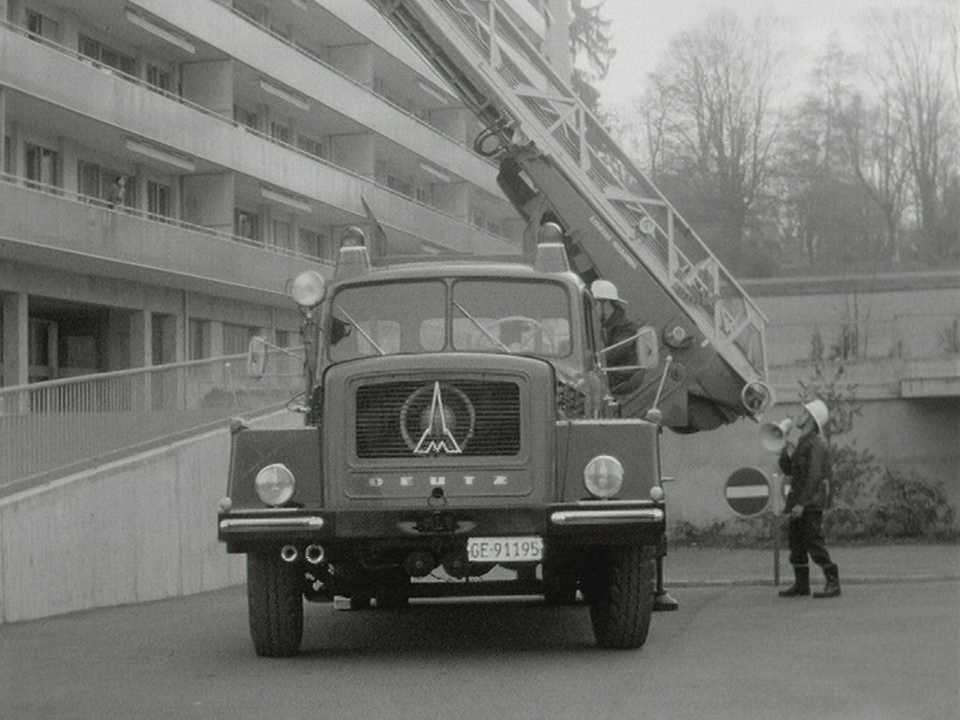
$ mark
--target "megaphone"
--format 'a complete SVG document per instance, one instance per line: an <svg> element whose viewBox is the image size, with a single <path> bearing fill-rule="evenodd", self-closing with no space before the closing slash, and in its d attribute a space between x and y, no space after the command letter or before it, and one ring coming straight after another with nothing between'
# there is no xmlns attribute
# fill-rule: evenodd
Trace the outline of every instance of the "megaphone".
<svg viewBox="0 0 960 720"><path fill-rule="evenodd" d="M761 426L760 431L760 441L763 448L771 452L779 452L786 445L787 437L793 426L793 422L790 418L786 418L779 423L766 423Z"/></svg>

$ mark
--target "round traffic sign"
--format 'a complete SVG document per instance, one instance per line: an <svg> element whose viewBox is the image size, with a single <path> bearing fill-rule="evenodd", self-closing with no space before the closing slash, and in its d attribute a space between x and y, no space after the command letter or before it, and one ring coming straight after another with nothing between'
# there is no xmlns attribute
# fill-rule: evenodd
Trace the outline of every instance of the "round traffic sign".
<svg viewBox="0 0 960 720"><path fill-rule="evenodd" d="M771 491L769 477L762 471L753 467L744 467L733 472L727 480L724 491L727 502L734 511L742 515L754 515L760 513L766 508L770 498Z"/></svg>

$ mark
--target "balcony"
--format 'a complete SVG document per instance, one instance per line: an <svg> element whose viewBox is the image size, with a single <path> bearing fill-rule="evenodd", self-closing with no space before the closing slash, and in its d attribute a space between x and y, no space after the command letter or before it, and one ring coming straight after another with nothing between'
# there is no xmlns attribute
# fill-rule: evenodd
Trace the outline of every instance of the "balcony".
<svg viewBox="0 0 960 720"><path fill-rule="evenodd" d="M301 197L312 198L329 225L350 224L365 216L361 197L383 218L389 218L388 234L401 240L403 246L417 252L426 247L442 247L457 252L515 252L516 246L468 225L464 220L428 207L356 173L246 127L229 118L168 93L149 89L137 78L91 65L66 48L32 41L7 24L0 24L0 82L10 88L7 104L8 121L34 124L41 116L48 134L95 139L102 150L117 152L131 139L141 138L185 156L196 173L215 173L230 170ZM253 33L257 30L222 7L211 4L212 9L223 12ZM351 84L351 88L369 101L383 103L361 88ZM475 156L494 185L492 168ZM431 130L434 148L439 136Z"/></svg>
<svg viewBox="0 0 960 720"><path fill-rule="evenodd" d="M351 79L308 51L219 2L185 4L139 0L138 7L174 26L181 28L208 45L309 98L321 101L325 108L361 123L367 130L390 140L440 167L455 171L457 175L488 192L501 194L495 180L496 171L490 163L456 140L445 136L418 118L373 93L372 88Z"/></svg>
<svg viewBox="0 0 960 720"><path fill-rule="evenodd" d="M0 184L0 229L4 241L0 246L0 259L51 266L74 272L120 278L221 295L245 301L286 305L284 289L286 280L312 264L326 273L326 266L316 260L197 226L138 213L128 208L112 209L54 187L28 187L18 184L20 179L3 175Z"/></svg>

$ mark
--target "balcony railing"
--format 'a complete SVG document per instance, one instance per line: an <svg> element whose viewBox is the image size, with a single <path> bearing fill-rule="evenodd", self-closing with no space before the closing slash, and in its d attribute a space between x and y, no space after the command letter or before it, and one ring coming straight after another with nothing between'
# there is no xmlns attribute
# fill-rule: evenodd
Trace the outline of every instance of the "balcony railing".
<svg viewBox="0 0 960 720"><path fill-rule="evenodd" d="M911 361L946 359L960 357L960 313L901 314L872 320L819 322L812 320L806 323L769 325L767 331L769 360L772 365L785 365L799 362L832 360L843 361L894 359Z"/></svg>
<svg viewBox="0 0 960 720"><path fill-rule="evenodd" d="M257 20L234 5L232 0L214 0L239 18L252 25L287 46L292 50L318 64L327 70L354 85L372 93L398 112L410 118L416 122L456 144L468 149L473 154L471 147L460 139L450 136L432 125L387 94L380 92L354 79L306 48ZM484 158L479 158L492 166L496 166L491 160Z"/></svg>
<svg viewBox="0 0 960 720"><path fill-rule="evenodd" d="M258 380L249 376L246 354L114 372L0 388L0 496L24 489L74 468L78 469L176 438L186 432L207 428L234 416L255 414L282 407L303 391L302 360L280 351L269 351L266 374Z"/></svg>
<svg viewBox="0 0 960 720"><path fill-rule="evenodd" d="M190 223L170 216L153 213L127 205L117 205L100 197L92 196L7 173L0 173L0 182L22 187L51 195L56 195L65 200L90 205L119 214L130 215L149 221L180 228L274 253L307 259L312 262L329 264L332 262L310 254L303 253L294 249L272 244L201 225Z"/></svg>

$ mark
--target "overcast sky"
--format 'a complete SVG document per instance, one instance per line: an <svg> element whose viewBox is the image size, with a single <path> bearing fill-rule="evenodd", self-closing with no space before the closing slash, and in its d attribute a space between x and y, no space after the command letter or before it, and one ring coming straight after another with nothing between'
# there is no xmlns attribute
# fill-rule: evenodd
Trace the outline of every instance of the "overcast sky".
<svg viewBox="0 0 960 720"><path fill-rule="evenodd" d="M893 7L905 0L605 0L603 16L612 21L611 31L617 52L606 79L598 84L605 106L627 105L633 95L638 94L644 79L663 58L671 38L680 31L691 29L703 21L712 10L727 7L736 11L742 20L748 21L761 11L771 11L782 17L785 24L785 36L797 44L789 53L791 57L811 57L819 54L826 39L835 31L847 46L856 41L858 18L871 7Z"/></svg>

